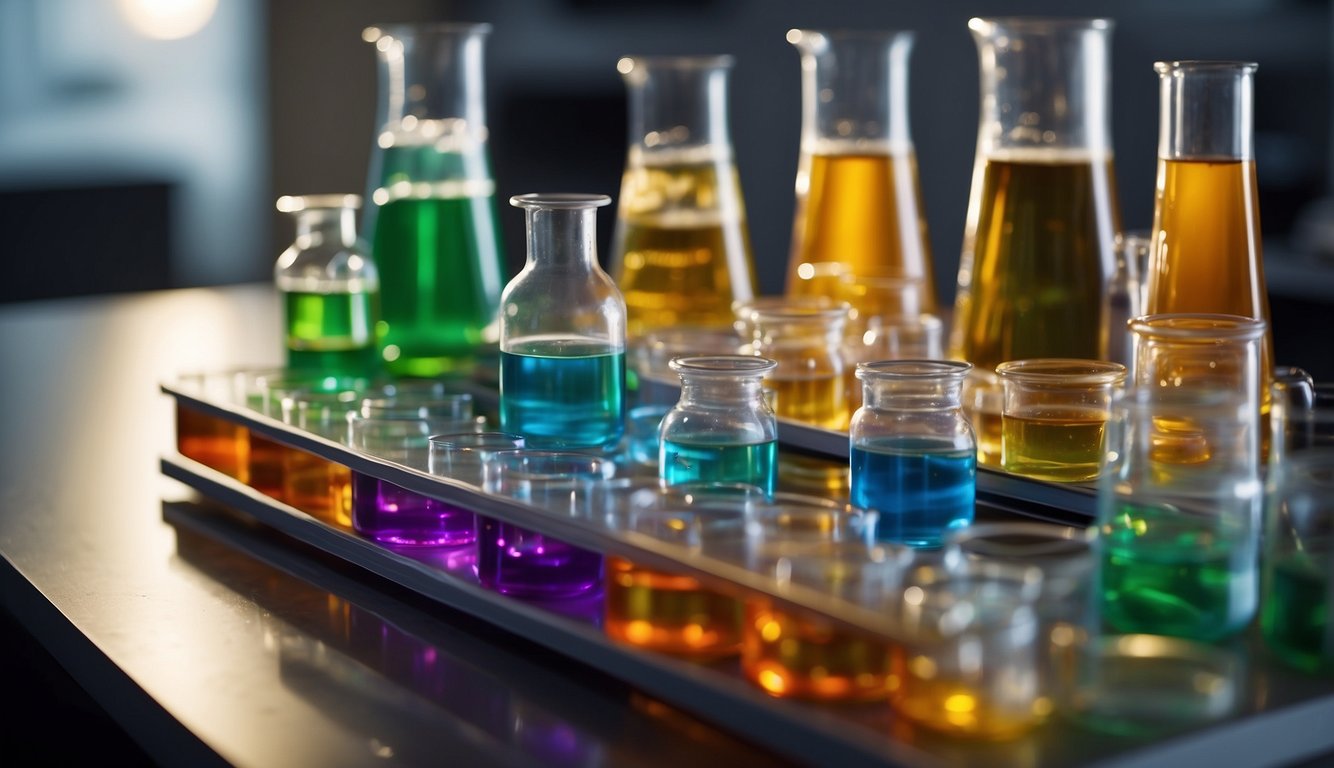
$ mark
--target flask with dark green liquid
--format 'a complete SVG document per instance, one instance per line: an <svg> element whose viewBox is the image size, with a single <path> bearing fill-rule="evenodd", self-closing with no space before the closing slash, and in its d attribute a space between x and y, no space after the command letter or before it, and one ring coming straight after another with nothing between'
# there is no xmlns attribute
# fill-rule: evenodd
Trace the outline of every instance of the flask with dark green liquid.
<svg viewBox="0 0 1334 768"><path fill-rule="evenodd" d="M469 371L480 349L497 341L496 315L502 283L502 260L485 123L482 70L484 38L491 28L485 24L382 25L366 29L362 37L376 46L380 77L380 105L368 182L370 197L362 227L380 271L383 313L380 330L380 353L386 370L396 375L429 376Z"/></svg>

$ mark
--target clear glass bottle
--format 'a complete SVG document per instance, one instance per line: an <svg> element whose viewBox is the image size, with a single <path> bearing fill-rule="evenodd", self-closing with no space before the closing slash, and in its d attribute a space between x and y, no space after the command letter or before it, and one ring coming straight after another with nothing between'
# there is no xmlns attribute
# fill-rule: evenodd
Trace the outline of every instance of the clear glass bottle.
<svg viewBox="0 0 1334 768"><path fill-rule="evenodd" d="M729 355L675 358L669 365L681 378L681 399L662 421L659 457L659 470L662 481L669 486L687 483L740 483L757 486L768 493L774 493L777 477L777 421L764 396L761 380L778 366L774 361L763 358Z"/></svg>
<svg viewBox="0 0 1334 768"><path fill-rule="evenodd" d="M1219 61L1156 62L1155 69L1160 77L1160 122L1155 210L1144 312L1148 314L1185 313L1222 313L1269 321L1269 312L1263 263L1252 124L1254 63ZM1262 405L1267 414L1272 368L1272 333L1267 332L1261 349Z"/></svg>
<svg viewBox="0 0 1334 768"><path fill-rule="evenodd" d="M732 323L731 303L753 298L755 277L741 189L734 162L726 114L727 81L733 62L730 56L705 57L623 57L617 66L627 86L629 99L629 147L618 210L611 271L627 302L627 332L632 339L657 329L674 327L727 328Z"/></svg>
<svg viewBox="0 0 1334 768"><path fill-rule="evenodd" d="M752 353L775 361L778 368L765 380L765 387L773 391L775 412L779 416L830 429L842 429L846 427L849 414L843 373L846 366L842 356L843 330L848 314L848 304L839 302L823 308L804 301L760 302L738 308L738 321L753 330Z"/></svg>
<svg viewBox="0 0 1334 768"><path fill-rule="evenodd" d="M362 228L380 272L384 326L380 341L383 362L392 374L412 376L433 376L470 368L479 347L496 341L496 314L503 277L494 188L488 151L483 86L483 44L490 24L400 25L369 27L362 38L376 46L379 75L379 109L368 179L371 204L366 209Z"/></svg>
<svg viewBox="0 0 1334 768"><path fill-rule="evenodd" d="M792 29L786 39L800 50L802 67L802 128L800 160L796 183L797 208L787 282L789 295L822 294L834 297L840 273L868 277L894 276L919 279L919 311L935 312L933 269L914 148L910 135L908 111L908 64L914 33L867 30L827 31Z"/></svg>
<svg viewBox="0 0 1334 768"><path fill-rule="evenodd" d="M300 371L351 377L369 377L377 371L379 354L375 335L378 316L379 277L376 266L357 241L355 220L362 199L355 195L319 195L298 197L282 196L275 205L280 212L291 214L296 223L296 241L281 254L275 266L275 283L283 298L287 367Z"/></svg>
<svg viewBox="0 0 1334 768"><path fill-rule="evenodd" d="M1109 99L1110 20L1100 19L973 19L969 23L979 50L982 93L978 142L951 333L950 355L987 371L1008 360L1051 357L1104 359L1107 348L1105 297L1113 274L1120 219L1113 173Z"/></svg>
<svg viewBox="0 0 1334 768"><path fill-rule="evenodd" d="M528 194L511 198L511 205L525 209L527 225L527 260L525 266L503 291L500 329L500 421L502 430L523 435L529 447L615 449L624 431L625 391L625 302L613 282L598 265L595 236L596 209L611 203L608 196L573 194Z"/></svg>
<svg viewBox="0 0 1334 768"><path fill-rule="evenodd" d="M973 519L976 482L976 438L961 406L961 387L972 365L963 362L908 360L858 364L857 376L864 384L864 405L854 414L849 431L850 447L851 501L856 506L880 511L878 538L918 547L939 547L949 532L967 526Z"/></svg>

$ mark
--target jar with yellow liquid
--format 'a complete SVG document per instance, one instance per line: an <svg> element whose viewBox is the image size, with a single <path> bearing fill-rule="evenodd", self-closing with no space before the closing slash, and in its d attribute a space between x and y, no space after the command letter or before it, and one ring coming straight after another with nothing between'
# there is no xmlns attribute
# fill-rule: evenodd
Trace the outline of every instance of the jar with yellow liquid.
<svg viewBox="0 0 1334 768"><path fill-rule="evenodd" d="M1105 359L1107 349L1106 298L1113 273L1120 220L1113 173L1109 101L1110 20L1103 19L975 18L968 22L979 50L982 93L978 141L950 341L950 355L987 371L1008 360L1051 357Z"/></svg>
<svg viewBox="0 0 1334 768"><path fill-rule="evenodd" d="M1261 246L1259 206L1252 128L1253 80L1257 65L1250 62L1218 61L1173 61L1154 64L1160 78L1160 121L1155 211L1143 309L1144 314L1191 313L1221 313L1269 321L1269 312ZM1267 383L1272 377L1272 331L1266 331L1261 347L1261 408L1267 414L1270 394Z"/></svg>
<svg viewBox="0 0 1334 768"><path fill-rule="evenodd" d="M825 306L799 300L779 302L757 302L752 305L740 305L737 310L738 324L752 330L751 353L776 361L777 367L764 382L764 386L774 392L773 408L778 416L829 429L845 429L850 415L844 373L846 365L842 352L844 326L848 315L848 305L840 302Z"/></svg>
<svg viewBox="0 0 1334 768"><path fill-rule="evenodd" d="M1083 482L1098 478L1105 451L1105 432L1113 396L1124 383L1127 371L1122 364L1102 361L1063 359L1035 359L1002 363L995 369L1002 382L1004 397L1002 415L1001 465L1009 473L1054 482Z"/></svg>
<svg viewBox="0 0 1334 768"><path fill-rule="evenodd" d="M731 303L752 299L755 279L742 195L734 162L726 112L727 83L733 60L728 56L694 57L654 57L626 56L616 65L626 84L629 98L629 148L620 196L612 261L614 278L627 301L627 335L636 339L656 329L675 327L727 328L732 322Z"/></svg>
<svg viewBox="0 0 1334 768"><path fill-rule="evenodd" d="M921 311L935 312L934 284L931 254L908 115L908 62L914 38L912 32L865 30L827 31L792 29L786 39L800 51L802 70L802 133L796 188L797 207L787 281L787 294L837 296L841 274L917 278Z"/></svg>

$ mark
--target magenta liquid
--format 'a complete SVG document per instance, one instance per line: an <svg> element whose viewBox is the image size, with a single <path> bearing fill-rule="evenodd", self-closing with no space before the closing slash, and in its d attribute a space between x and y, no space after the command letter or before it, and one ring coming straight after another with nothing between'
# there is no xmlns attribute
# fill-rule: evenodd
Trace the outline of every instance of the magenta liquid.
<svg viewBox="0 0 1334 768"><path fill-rule="evenodd" d="M602 580L602 556L553 539L547 536L487 517L477 516L477 571L480 584L504 594L525 597L564 597L587 594L599 588Z"/></svg>
<svg viewBox="0 0 1334 768"><path fill-rule="evenodd" d="M388 482L354 472L352 483L352 525L355 531L380 543L413 546L457 546L471 543L475 539L476 527L473 513L443 502L407 490Z"/></svg>

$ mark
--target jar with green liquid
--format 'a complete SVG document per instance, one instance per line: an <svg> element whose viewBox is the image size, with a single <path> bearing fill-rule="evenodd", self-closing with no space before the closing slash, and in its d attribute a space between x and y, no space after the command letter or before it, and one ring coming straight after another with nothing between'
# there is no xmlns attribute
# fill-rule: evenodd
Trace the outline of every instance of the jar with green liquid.
<svg viewBox="0 0 1334 768"><path fill-rule="evenodd" d="M375 330L377 315L379 280L375 264L356 240L355 223L361 197L354 195L318 195L298 197L283 196L277 202L278 210L292 215L296 221L296 240L280 257L275 267L275 283L282 296L288 367L298 371L350 378L369 378L379 369Z"/></svg>
<svg viewBox="0 0 1334 768"><path fill-rule="evenodd" d="M393 375L427 377L470 370L481 348L497 342L497 312L502 284L502 259L485 122L483 79L483 45L489 24L400 24L369 27L362 38L375 45L379 67L379 111L368 182L370 198L362 228L380 272L383 314L380 327L380 351L384 366Z"/></svg>

